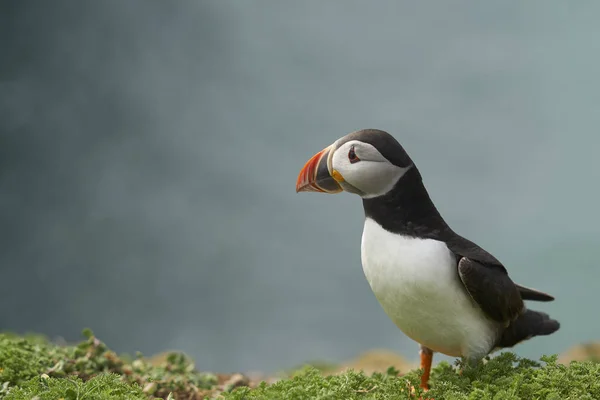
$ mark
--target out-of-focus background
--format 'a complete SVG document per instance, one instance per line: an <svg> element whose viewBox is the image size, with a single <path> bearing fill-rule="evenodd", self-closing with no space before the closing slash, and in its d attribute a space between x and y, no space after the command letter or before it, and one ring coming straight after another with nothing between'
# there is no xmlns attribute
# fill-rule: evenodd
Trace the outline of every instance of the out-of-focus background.
<svg viewBox="0 0 600 400"><path fill-rule="evenodd" d="M560 331L549 337L537 338L514 349L529 358L560 352L577 343L600 338L600 321L597 317L600 245L600 170L598 163L600 107L600 2L526 2L304 1L50 1L0 1L0 330L37 332L76 341L86 326L117 351L153 353L168 349L182 350L194 357L198 368L217 370L274 370L314 359L338 361L370 348L387 348L415 360L418 346L402 335L382 311L363 276L359 252L363 218L360 198L350 195L295 194L297 172L311 155L350 131L367 127L388 130L402 143L420 168L433 200L452 227L502 259L515 281L555 294L555 303L530 305L549 312L563 324Z"/></svg>

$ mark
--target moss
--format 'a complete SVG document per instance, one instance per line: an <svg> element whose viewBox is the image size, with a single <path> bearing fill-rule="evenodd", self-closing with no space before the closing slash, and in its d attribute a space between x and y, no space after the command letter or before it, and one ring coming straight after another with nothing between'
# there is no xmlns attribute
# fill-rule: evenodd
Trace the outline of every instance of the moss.
<svg viewBox="0 0 600 400"><path fill-rule="evenodd" d="M5 400L28 400L32 399L47 400L54 400L58 399L71 400L77 400L81 399L92 400L116 399L123 400L147 400L147 396L138 385L127 384L121 380L121 376L109 373L99 375L85 382L78 378L69 379L51 378L46 375L38 378L34 378L26 382L20 387L11 390L5 398Z"/></svg>
<svg viewBox="0 0 600 400"><path fill-rule="evenodd" d="M222 395L226 399L232 400L253 399L346 399L412 399L416 397L453 400L489 400L544 399L548 400L569 399L577 400L600 399L600 364L592 362L575 362L567 366L556 363L556 356L542 358L541 363L519 358L511 353L504 353L487 360L476 367L467 367L458 363L453 366L443 361L433 369L431 384L433 388L424 394L418 387L420 370L413 371L401 377L396 377L396 371L391 368L387 374L376 373L368 377L362 373L352 371L339 375L323 377L315 368L309 368L289 380L283 380L271 385L262 384L255 389L239 388L230 393ZM411 393L412 387L417 389Z"/></svg>
<svg viewBox="0 0 600 400"><path fill-rule="evenodd" d="M543 358L538 362L520 358L511 353L503 353L473 367L467 367L458 362L453 365L443 361L433 369L431 381L432 389L424 394L418 388L421 370L414 370L402 376L392 367L385 373L375 373L371 375L353 371L326 376L323 372L330 369L330 365L309 366L293 372L292 376L269 385L264 382L247 388L248 381L239 376L229 381L210 373L197 371L192 361L182 353L170 352L153 364L139 354L132 356L119 356L113 352L90 331L85 330L85 340L75 346L58 346L39 336L20 337L13 335L0 335L0 399L61 399L65 400L126 399L200 399L214 397L233 400L252 399L414 399L419 397L452 400L575 399L579 400L600 399L600 364L592 361L573 362L568 365L556 364L557 356Z"/></svg>
<svg viewBox="0 0 600 400"><path fill-rule="evenodd" d="M63 390L63 398L68 399L66 389L78 387L81 393L87 393L89 389L109 385L117 376L121 386L140 387L145 399L154 396L164 399L171 393L179 398L201 398L215 388L218 382L214 374L196 371L193 361L181 353L173 352L168 354L164 361L154 366L139 354L134 357L121 357L112 351L89 330L84 330L85 340L74 346L58 346L39 336L26 339L10 334L0 334L0 399L9 394L17 393L31 399L27 393L35 393L39 396L50 396ZM104 398L110 398L108 387L97 391ZM46 380L40 381L41 375L47 376ZM135 389L132 396L137 396Z"/></svg>
<svg viewBox="0 0 600 400"><path fill-rule="evenodd" d="M6 387L20 384L51 369L55 361L65 359L70 357L68 350L52 346L46 341L39 338L34 340L22 338L12 335L3 335L0 335L0 382Z"/></svg>

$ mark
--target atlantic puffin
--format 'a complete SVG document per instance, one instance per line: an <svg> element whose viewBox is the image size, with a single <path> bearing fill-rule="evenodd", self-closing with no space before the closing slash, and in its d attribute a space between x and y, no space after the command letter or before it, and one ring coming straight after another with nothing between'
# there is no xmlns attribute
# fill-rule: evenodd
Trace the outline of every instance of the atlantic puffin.
<svg viewBox="0 0 600 400"><path fill-rule="evenodd" d="M423 371L420 386L425 390L429 390L429 378L434 352L466 359L469 364L475 363L496 350L510 347L536 336L552 334L559 329L559 322L542 312L528 309L523 300L550 302L555 298L547 293L514 283L501 262L481 247L453 231L438 211L425 188L420 172L401 144L389 133L376 129L364 129L347 134L310 158L301 170L297 179L296 192L315 192L332 194L344 191L361 196L365 216L361 245L361 261L364 274L375 296L386 314L404 334L419 344L420 364Z"/></svg>

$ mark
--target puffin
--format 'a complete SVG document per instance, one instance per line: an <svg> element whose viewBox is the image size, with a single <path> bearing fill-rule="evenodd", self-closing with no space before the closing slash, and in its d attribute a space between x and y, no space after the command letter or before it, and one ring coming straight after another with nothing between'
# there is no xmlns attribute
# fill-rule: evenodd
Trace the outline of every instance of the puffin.
<svg viewBox="0 0 600 400"><path fill-rule="evenodd" d="M511 347L537 336L550 335L559 329L560 324L546 313L527 309L524 300L546 302L555 300L550 294L514 283L503 264L486 250L455 232L442 217L426 190L420 172L401 144L389 133L376 129L364 129L347 134L311 157L301 169L296 182L296 192L313 192L333 194L343 191L361 196L365 216L361 242L361 261L364 274L376 298L386 314L403 333L419 345L421 376L420 388L428 390L433 356L436 352L465 360L468 365L473 365L495 351Z"/></svg>

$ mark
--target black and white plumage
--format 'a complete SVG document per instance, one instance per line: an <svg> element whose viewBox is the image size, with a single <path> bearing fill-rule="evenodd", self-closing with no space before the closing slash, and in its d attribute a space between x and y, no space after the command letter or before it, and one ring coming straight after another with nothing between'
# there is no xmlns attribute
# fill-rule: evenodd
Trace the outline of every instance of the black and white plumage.
<svg viewBox="0 0 600 400"><path fill-rule="evenodd" d="M500 348L511 347L534 336L551 334L559 329L559 323L544 313L530 310L525 307L524 300L551 301L553 297L545 293L515 284L510 278L504 266L492 255L474 243L454 232L444 220L429 197L417 167L399 143L388 132L372 129L351 132L311 158L300 172L295 190L334 193L344 191L356 194L362 198L365 217L361 246L361 259L364 273L377 299L386 313L401 331L421 345L421 365L424 370L421 386L427 389L433 351L475 361Z"/></svg>

